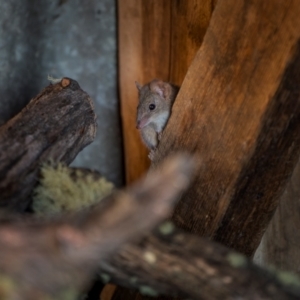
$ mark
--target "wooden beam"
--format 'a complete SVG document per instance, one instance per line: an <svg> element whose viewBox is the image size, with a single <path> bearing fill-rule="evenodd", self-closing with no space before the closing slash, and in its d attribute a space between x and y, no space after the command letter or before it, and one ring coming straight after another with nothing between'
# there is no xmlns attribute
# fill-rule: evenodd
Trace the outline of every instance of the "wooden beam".
<svg viewBox="0 0 300 300"><path fill-rule="evenodd" d="M299 1L293 0L243 1L230 0L218 2L202 45L189 70L173 107L173 112L165 130L154 161L154 166L171 153L183 150L196 153L201 159L204 166L192 186L177 206L173 217L178 225L200 235L212 237L248 255L252 255L276 207L280 195L299 155L300 141L300 111L298 87L299 79L297 67L293 68L293 63L298 65L299 55L298 41L300 37Z"/></svg>
<svg viewBox="0 0 300 300"><path fill-rule="evenodd" d="M256 146L251 158L240 174L237 183L237 187L221 225L217 231L214 238L218 241L236 249L248 255L252 255L258 246L264 232L276 209L281 196L299 158L299 151L300 143L299 138L300 120L300 44L299 41L284 73L279 86L262 120L262 127L256 142Z"/></svg>
<svg viewBox="0 0 300 300"><path fill-rule="evenodd" d="M124 155L125 167L125 177L127 183L131 182L138 178L149 166L146 148L144 148L140 139L139 134L135 127L135 115L138 99L136 88L134 84L136 80L141 81L143 78L141 69L142 63L142 12L141 1L135 0L124 1L118 0L118 33L119 75L120 105L122 122Z"/></svg>
<svg viewBox="0 0 300 300"><path fill-rule="evenodd" d="M181 0L177 1L165 0L158 1L146 0L140 1L136 0L118 1L119 37L119 76L121 109L123 130L126 179L127 183L134 181L149 167L148 151L142 143L138 131L135 127L135 120L138 97L137 91L134 83L136 80L143 84L155 78L173 82L180 86L192 61L202 42L213 8L213 0L191 0L187 1Z"/></svg>
<svg viewBox="0 0 300 300"><path fill-rule="evenodd" d="M135 126L136 113L136 109L138 102L138 95L135 82L145 83L156 77L168 81L170 39L169 35L170 31L170 0L154 1L148 1L130 0L126 1L118 0L119 40L119 75L121 110L124 144L125 164L126 182L129 183L137 179L148 169L150 162L148 155L148 151L142 143L139 133Z"/></svg>
<svg viewBox="0 0 300 300"><path fill-rule="evenodd" d="M119 42L119 82L124 145L126 182L129 183L140 177L143 172L149 168L150 162L148 158L148 151L142 143L138 132L135 127L135 119L138 96L134 82L136 80L143 84L155 78L181 85L188 69L201 44L211 16L216 0L180 0L174 1L130 0L124 1L118 0ZM125 299L132 299L131 295L126 298L125 293L121 292ZM135 297L143 297L139 295Z"/></svg>
<svg viewBox="0 0 300 300"><path fill-rule="evenodd" d="M170 29L171 33L170 40L171 38L170 53L170 66L169 81L179 86L182 84L188 69L201 45L206 31L208 27L211 16L214 6L213 0L191 0L187 1L181 0L179 1L173 1L171 8L171 27Z"/></svg>

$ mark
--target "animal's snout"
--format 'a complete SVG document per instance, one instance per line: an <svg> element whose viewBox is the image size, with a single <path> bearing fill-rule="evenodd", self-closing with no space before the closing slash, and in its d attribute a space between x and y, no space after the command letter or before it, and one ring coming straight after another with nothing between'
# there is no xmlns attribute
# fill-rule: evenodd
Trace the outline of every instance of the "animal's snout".
<svg viewBox="0 0 300 300"><path fill-rule="evenodd" d="M144 116L140 118L139 118L136 123L136 127L137 129L141 129L148 125L149 121L149 118L145 116Z"/></svg>

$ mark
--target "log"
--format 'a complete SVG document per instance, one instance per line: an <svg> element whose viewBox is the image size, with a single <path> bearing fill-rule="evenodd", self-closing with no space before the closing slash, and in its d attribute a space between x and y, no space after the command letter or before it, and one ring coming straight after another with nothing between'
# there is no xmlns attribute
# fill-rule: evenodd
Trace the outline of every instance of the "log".
<svg viewBox="0 0 300 300"><path fill-rule="evenodd" d="M92 142L96 133L96 118L91 100L87 93L82 90L76 81L68 78L63 78L61 82L47 87L36 97L16 116L0 127L0 208L5 208L14 211L23 211L27 208L30 201L29 196L37 181L38 170L41 164L49 160L60 161L69 164L83 148Z"/></svg>
<svg viewBox="0 0 300 300"><path fill-rule="evenodd" d="M175 228L173 224L166 222L145 239L137 243L125 244L111 260L100 262L98 271L97 288L103 284L99 277L105 282L109 281L131 289L138 289L147 294L158 294L204 299L211 297L215 299L230 299L233 293L238 294L245 299L265 299L272 298L274 293L284 299L292 299L300 294L300 290L296 287L291 287L290 284L300 284L300 280L290 274L274 270L264 270L255 266L244 257L222 246L183 232ZM133 299L135 291L128 291L119 287L113 299L122 299L128 292ZM97 180L100 175L93 171L80 169L81 175L84 170L84 176ZM71 174L76 178L79 168L70 168ZM216 292L208 294L209 289L215 289L216 282L221 282ZM98 298L99 293L89 293L93 300ZM241 262L240 268L233 265L236 260ZM148 298L145 296L136 295L137 299ZM211 269L217 269L212 276ZM160 295L157 299L167 299ZM274 284L275 289L269 287ZM199 287L194 291L195 286Z"/></svg>
<svg viewBox="0 0 300 300"><path fill-rule="evenodd" d="M300 289L287 283L300 284L292 275L274 271L270 272L256 267L244 257L224 247L176 229L172 223L166 222L146 238L136 243L125 244L110 260L100 260L98 272L99 278L89 294L95 300L99 295L99 288L102 284L100 277L105 282L110 279L111 283L116 283L126 287L139 289L144 294L158 295L156 294L179 296L186 298L201 299L231 299L233 295L238 295L244 299L272 299L275 293L280 299L291 299L300 296ZM73 179L94 186L91 181L97 182L100 175L93 171L70 168L70 174ZM49 194L50 184L44 185L42 180L38 189L44 189L43 194ZM107 208L108 203L104 200L97 207L98 212ZM113 299L118 299L121 290L123 299L125 291L119 289ZM63 204L60 199L59 204L63 208ZM158 184L157 183L153 183L154 189ZM162 195L159 189L157 194ZM84 198L81 203L85 205ZM159 182L160 178L155 181Z"/></svg>
<svg viewBox="0 0 300 300"><path fill-rule="evenodd" d="M198 174L192 186L177 205L173 218L178 226L203 236L211 237L236 250L247 255L252 256L277 206L279 198L292 172L300 153L300 134L299 68L300 8L299 2L294 0L242 1L218 1L202 45L191 65L173 107L172 114L163 135L153 162L154 166L172 153L178 151L186 151L195 153L201 157L204 167Z"/></svg>
<svg viewBox="0 0 300 300"><path fill-rule="evenodd" d="M184 299L207 299L222 300L239 298L244 299L300 299L300 280L292 275L274 270L262 269L254 264L244 256L221 245L177 229L169 223L165 223L139 243L132 243L124 245L118 254L113 257L109 262L105 261L101 263L100 275L107 278L112 282L132 289L136 288L144 294L151 296L166 295L178 296ZM124 294L116 293L111 300L123 300Z"/></svg>
<svg viewBox="0 0 300 300"><path fill-rule="evenodd" d="M123 244L146 233L170 213L175 201L187 186L193 170L193 161L188 157L182 156L173 159L163 165L160 170L149 174L137 184L126 190L118 192L110 196L91 209L85 210L69 216L63 215L55 219L49 219L21 218L17 220L4 217L0 220L0 294L2 299L73 299L87 284L99 266L99 262L107 258Z"/></svg>
<svg viewBox="0 0 300 300"><path fill-rule="evenodd" d="M124 1L118 0L118 19L119 65L120 100L124 143L125 163L126 182L130 183L139 177L143 172L149 168L150 162L148 158L148 151L142 143L139 133L135 126L136 109L138 102L138 94L134 82L138 81L143 84L155 78L173 82L174 84L181 85L190 64L201 44L213 9L214 0L181 0L177 1L165 0L158 1L146 0L130 0Z"/></svg>

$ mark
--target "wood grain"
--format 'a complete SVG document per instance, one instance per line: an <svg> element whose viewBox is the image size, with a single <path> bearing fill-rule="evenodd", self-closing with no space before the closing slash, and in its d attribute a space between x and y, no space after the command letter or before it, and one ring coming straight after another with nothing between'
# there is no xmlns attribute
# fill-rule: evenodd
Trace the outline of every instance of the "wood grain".
<svg viewBox="0 0 300 300"><path fill-rule="evenodd" d="M143 80L142 69L142 5L140 0L130 0L126 1L118 0L118 27L119 81L119 92L123 134L124 159L125 163L125 175L127 183L131 182L138 178L149 166L149 162L146 149L142 144L139 134L135 126L135 118L138 99L137 91L134 82Z"/></svg>
<svg viewBox="0 0 300 300"><path fill-rule="evenodd" d="M139 131L135 128L136 110L138 102L138 93L135 84L135 80L143 84L154 78L159 78L168 81L170 38L170 0L154 1L146 1L130 0L126 1L118 0L119 40L119 75L120 95L124 145L125 163L126 182L129 183L137 179L149 168L150 162L148 155L148 151L142 143Z"/></svg>
<svg viewBox="0 0 300 300"><path fill-rule="evenodd" d="M191 0L187 1L181 0L177 1L165 0L158 1L146 0L140 1L134 0L118 1L119 41L119 75L121 110L124 142L126 182L131 182L138 178L143 172L149 168L150 162L148 158L148 151L142 143L139 133L135 126L136 109L138 101L138 96L134 81L144 84L155 78L181 85L189 66L198 50L202 42L212 12L213 0Z"/></svg>
<svg viewBox="0 0 300 300"><path fill-rule="evenodd" d="M154 165L173 152L182 151L195 152L201 159L204 167L191 187L175 209L174 219L179 226L203 236L213 237L248 255L253 253L277 205L278 197L291 173L299 152L299 135L294 134L299 130L299 101L297 93L293 96L293 90L298 83L298 78L287 78L289 64L298 60L298 49L297 45L300 35L299 3L293 0L287 1L280 0L272 1L231 1L219 1L216 7L202 45L193 62L186 76L174 106L170 120L166 128L154 161ZM255 162L260 163L259 169L267 179L273 177L273 189L268 188L256 199L251 199L252 205L243 205L243 200L237 192L245 182L251 183L251 187L260 186L261 175L256 174ZM234 224L224 238L224 229ZM272 152L277 147L281 148L277 151L272 157ZM284 169L281 175L280 163ZM237 217L240 213L245 219ZM231 202L233 206L227 211ZM294 106L293 112L289 109ZM266 159L263 155L271 157Z"/></svg>
<svg viewBox="0 0 300 300"><path fill-rule="evenodd" d="M145 0L141 1L133 0L122 1L118 0L119 42L119 75L121 110L123 131L125 162L126 183L130 183L139 177L151 165L148 156L148 151L142 143L138 132L135 128L135 119L138 97L134 81L137 80L143 84L153 79L157 78L180 85L183 80L190 65L202 42L216 0L191 0L161 1ZM133 299L132 292L119 287L115 293L122 295L123 299ZM136 294L137 298L142 299L142 295Z"/></svg>
<svg viewBox="0 0 300 300"><path fill-rule="evenodd" d="M295 166L299 158L300 106L300 43L298 42L295 52L285 71L280 84L262 120L262 127L256 142L256 146L251 158L240 174L237 183L237 187L227 211L218 230L213 238L229 247L232 247L248 255L253 255L254 250L258 247L262 236L278 205L278 203Z"/></svg>
<svg viewBox="0 0 300 300"><path fill-rule="evenodd" d="M184 1L173 1L171 8L171 34L170 63L170 68L169 81L179 86L182 84L188 69L201 45L210 20L213 9L212 0L194 0Z"/></svg>

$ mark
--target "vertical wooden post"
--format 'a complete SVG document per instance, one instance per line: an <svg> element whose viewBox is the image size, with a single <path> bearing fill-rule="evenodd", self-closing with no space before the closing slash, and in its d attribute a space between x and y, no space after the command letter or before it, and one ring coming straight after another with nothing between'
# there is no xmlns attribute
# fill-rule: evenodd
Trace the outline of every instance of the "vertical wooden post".
<svg viewBox="0 0 300 300"><path fill-rule="evenodd" d="M189 69L174 105L171 117L165 130L154 161L154 166L173 152L180 151L194 152L201 157L203 167L193 185L179 203L174 214L174 219L179 226L203 236L208 236L250 256L253 254L276 207L280 196L299 156L299 141L300 100L299 93L300 67L299 47L298 42L300 38L300 6L297 0L270 0L262 2L258 0L244 1L229 0L218 2L202 45Z"/></svg>
<svg viewBox="0 0 300 300"><path fill-rule="evenodd" d="M154 166L173 152L186 150L195 153L201 157L203 167L193 185L176 208L174 219L178 225L199 234L211 237L248 255L252 255L277 205L280 196L299 156L300 138L298 133L300 130L299 77L300 50L298 42L300 38L300 6L298 0L229 0L218 2L202 45L186 75L172 112L171 118L165 130L154 161ZM192 23L198 19L192 17L182 22L181 17L194 15L190 9L197 11L196 4L189 1L173 1L171 9L170 48L170 62L168 78L178 84L182 82L185 67L191 58L190 49L198 49L193 43L201 43L201 25ZM150 75L148 67L143 65L142 69ZM147 1L143 1L143 7L150 7L154 3L145 5ZM199 17L198 22L205 24L204 19ZM142 32L143 38L147 37L147 32ZM158 43L147 43L156 47ZM211 11L206 5L204 11ZM164 63L162 58L157 64ZM216 1L211 1L212 8ZM159 18L163 15L158 14L155 18Z"/></svg>
<svg viewBox="0 0 300 300"><path fill-rule="evenodd" d="M119 76L121 111L123 131L125 162L126 182L129 183L140 177L149 166L148 151L142 143L138 131L135 127L136 108L138 99L137 91L134 82L146 83L152 79L157 78L177 84L181 84L192 61L201 44L211 16L214 3L214 0L198 0L180 1L162 0L158 1L146 0L141 1L137 0L120 1L118 3L119 37Z"/></svg>
<svg viewBox="0 0 300 300"><path fill-rule="evenodd" d="M139 133L135 126L136 110L138 99L138 95L135 83L136 80L142 84L154 78L160 78L168 81L169 73L170 28L170 0L152 1L129 0L127 1L118 0L118 7L119 33L119 76L120 94L121 112L123 132L125 163L126 182L130 183L140 177L148 168L150 164L148 157L148 151L142 143Z"/></svg>
<svg viewBox="0 0 300 300"><path fill-rule="evenodd" d="M188 69L192 62L202 42L210 20L214 5L212 0L191 0L187 1L174 1L171 6L171 29L170 68L169 81L180 86L184 79Z"/></svg>
<svg viewBox="0 0 300 300"><path fill-rule="evenodd" d="M138 132L135 128L135 119L137 100L137 92L134 84L135 80L145 83L153 78L157 78L181 85L189 67L203 40L216 0L162 0L158 1L148 0L139 1L135 0L118 1L119 17L119 66L121 111L123 123L123 131L126 178L127 183L134 181L149 167L148 152L142 144ZM118 288L113 299L144 299L148 298L129 291L123 288Z"/></svg>

